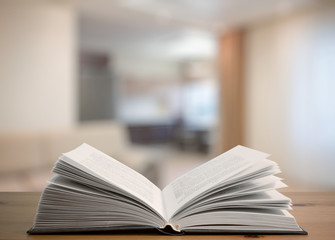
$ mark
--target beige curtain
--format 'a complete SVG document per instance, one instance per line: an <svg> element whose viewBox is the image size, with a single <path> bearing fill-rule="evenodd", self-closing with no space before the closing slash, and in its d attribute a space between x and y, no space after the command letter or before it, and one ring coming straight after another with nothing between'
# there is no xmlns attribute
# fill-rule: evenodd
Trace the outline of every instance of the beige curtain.
<svg viewBox="0 0 335 240"><path fill-rule="evenodd" d="M220 81L220 106L221 146L223 152L239 144L243 145L244 121L244 92L243 69L243 31L241 30L224 33L220 40L219 65L221 74Z"/></svg>

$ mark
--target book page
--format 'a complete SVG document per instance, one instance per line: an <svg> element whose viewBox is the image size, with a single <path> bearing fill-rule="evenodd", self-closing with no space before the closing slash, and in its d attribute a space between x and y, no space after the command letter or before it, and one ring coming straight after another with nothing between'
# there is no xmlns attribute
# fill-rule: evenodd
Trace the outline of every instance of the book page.
<svg viewBox="0 0 335 240"><path fill-rule="evenodd" d="M165 224L165 221L151 211L150 211L137 201L130 198L124 198L124 196L97 188L93 188L74 181L62 176L58 175L49 180L49 184L46 191L48 191L48 196L43 196L43 203L49 206L51 211L55 210L56 214L59 214L58 210L62 211L63 213L71 211L70 216L82 219L84 215L90 217L92 221L99 221L103 218L111 220L116 217L112 215L123 215L124 220L124 224L126 224L125 217L130 216L134 219L129 219L129 223L137 218L138 224L154 226L159 227ZM143 219L138 219L138 217Z"/></svg>
<svg viewBox="0 0 335 240"><path fill-rule="evenodd" d="M166 209L168 219L173 215L173 213L185 204L202 193L211 188L235 175L251 166L254 161L263 159L269 156L268 154L241 146L237 146L202 165L194 169L182 176L178 178L165 187L163 191L163 199Z"/></svg>
<svg viewBox="0 0 335 240"><path fill-rule="evenodd" d="M142 175L118 161L98 150L84 143L77 148L63 155L61 159L77 168L103 180L108 183L129 193L155 209L159 213L164 216L162 197L161 190L155 185Z"/></svg>

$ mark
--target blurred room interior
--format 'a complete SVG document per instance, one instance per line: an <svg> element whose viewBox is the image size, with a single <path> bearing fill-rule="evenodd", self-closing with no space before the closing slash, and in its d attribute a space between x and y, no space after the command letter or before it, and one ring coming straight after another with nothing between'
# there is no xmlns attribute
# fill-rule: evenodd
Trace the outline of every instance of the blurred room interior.
<svg viewBox="0 0 335 240"><path fill-rule="evenodd" d="M281 175L289 186L288 190L303 191L335 190L335 49L335 1L317 0L134 0L79 0L1 0L0 8L0 191L42 191L51 175L51 169L60 154L86 142L142 173L161 188L184 172L239 144L272 154L272 159L278 163L283 171Z"/></svg>

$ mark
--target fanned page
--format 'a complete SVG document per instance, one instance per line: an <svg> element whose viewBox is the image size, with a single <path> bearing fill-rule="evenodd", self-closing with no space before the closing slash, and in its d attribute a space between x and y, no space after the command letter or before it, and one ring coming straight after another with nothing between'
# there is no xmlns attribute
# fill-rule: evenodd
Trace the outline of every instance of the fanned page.
<svg viewBox="0 0 335 240"><path fill-rule="evenodd" d="M232 177L249 168L257 161L267 158L269 154L261 152L241 146L236 146L236 147L224 153L178 178L172 182L163 189L163 198L168 220L178 210L190 201L195 199L203 193L228 180Z"/></svg>
<svg viewBox="0 0 335 240"><path fill-rule="evenodd" d="M291 209L291 200L276 191L277 188L285 187L280 178L272 175L280 172L278 165L273 161L265 159L270 155L241 146L236 147L205 163L173 181L162 191L145 177L109 156L85 143L75 149L62 155L56 163L53 170L57 175L49 181L49 185L43 191L33 227L27 232L32 233L56 233L65 232L134 230L157 229L162 232L167 233L171 230L188 233L204 232L235 233L277 233L308 234L299 227L294 218L287 210Z"/></svg>
<svg viewBox="0 0 335 240"><path fill-rule="evenodd" d="M129 193L153 208L155 210L162 216L164 216L164 211L162 199L162 194L160 189L150 181L142 175L130 168L111 157L84 143L72 151L64 154L60 159L65 162L85 172L110 184L112 187L116 187L122 190L126 193Z"/></svg>

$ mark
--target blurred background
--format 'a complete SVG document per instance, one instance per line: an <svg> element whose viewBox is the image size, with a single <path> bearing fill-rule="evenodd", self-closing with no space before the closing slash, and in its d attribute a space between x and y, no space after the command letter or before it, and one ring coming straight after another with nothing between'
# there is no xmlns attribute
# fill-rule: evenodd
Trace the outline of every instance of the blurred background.
<svg viewBox="0 0 335 240"><path fill-rule="evenodd" d="M302 191L335 190L335 1L322 0L150 0L79 0L0 0L0 191L41 191L52 174L50 170L60 154L86 142L142 173L161 188L184 172L239 144L272 154L271 158L280 165L289 190Z"/></svg>

